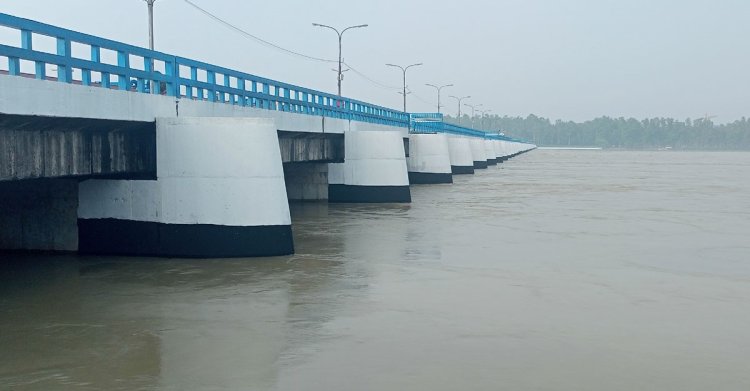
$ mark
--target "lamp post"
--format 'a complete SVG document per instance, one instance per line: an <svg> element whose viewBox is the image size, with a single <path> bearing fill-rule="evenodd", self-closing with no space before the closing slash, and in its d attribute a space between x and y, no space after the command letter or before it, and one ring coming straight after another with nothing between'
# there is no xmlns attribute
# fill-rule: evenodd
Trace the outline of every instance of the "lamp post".
<svg viewBox="0 0 750 391"><path fill-rule="evenodd" d="M471 96L458 97L456 96L450 95L449 97L457 100L458 110L458 123L460 126L461 120L461 104L462 100L469 98L471 98Z"/></svg>
<svg viewBox="0 0 750 391"><path fill-rule="evenodd" d="M481 121L480 125L483 129L484 127L484 119L486 114L492 111L492 109L487 109L483 110L477 110L479 113L480 111Z"/></svg>
<svg viewBox="0 0 750 391"><path fill-rule="evenodd" d="M471 126L473 130L474 128L474 117L475 109L481 107L482 105L483 104L472 105L468 104L464 104L464 106L470 107L472 109L471 122Z"/></svg>
<svg viewBox="0 0 750 391"><path fill-rule="evenodd" d="M359 28L363 28L368 26L367 24L352 26L346 28L340 31L333 27L326 25L316 23L312 23L313 26L331 29L338 35L338 44L339 48L338 63L338 82L337 80L338 88L338 96L341 96L341 85L343 77L342 64L342 37L345 32L350 29Z"/></svg>
<svg viewBox="0 0 750 391"><path fill-rule="evenodd" d="M453 86L453 84L450 84L438 86L431 84L427 83L424 85L429 86L435 88L437 92L437 112L440 113L441 111L441 92L442 88L449 87Z"/></svg>
<svg viewBox="0 0 750 391"><path fill-rule="evenodd" d="M149 49L153 51L154 49L154 23L153 12L154 4L156 0L144 0L147 4L148 9L149 29ZM156 83L151 79L149 88L151 93L155 93ZM153 72L154 64L153 59L149 59L149 68L151 72Z"/></svg>
<svg viewBox="0 0 750 391"><path fill-rule="evenodd" d="M153 10L154 4L156 0L144 0L147 4L148 8L149 28L149 48L150 50L154 50L154 40L153 17Z"/></svg>
<svg viewBox="0 0 750 391"><path fill-rule="evenodd" d="M424 65L421 63L416 63L403 67L399 65L391 64L384 64L387 66L395 67L401 69L403 73L403 111L406 112L406 94L407 96L406 89L406 73L409 68Z"/></svg>

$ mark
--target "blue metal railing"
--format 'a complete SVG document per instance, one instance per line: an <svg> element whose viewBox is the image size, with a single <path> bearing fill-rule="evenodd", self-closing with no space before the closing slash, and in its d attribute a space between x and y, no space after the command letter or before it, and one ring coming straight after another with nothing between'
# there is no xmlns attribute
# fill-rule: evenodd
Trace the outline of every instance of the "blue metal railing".
<svg viewBox="0 0 750 391"><path fill-rule="evenodd" d="M478 130L467 128L444 122L444 118L442 114L438 113L412 113L410 116L410 132L415 133L446 133L474 137L479 137L489 139L499 135L488 133Z"/></svg>
<svg viewBox="0 0 750 391"><path fill-rule="evenodd" d="M440 113L410 113L410 119L413 121L418 121L422 120L427 121L433 120L434 121L443 121L444 116Z"/></svg>
<svg viewBox="0 0 750 391"><path fill-rule="evenodd" d="M6 14L0 13L0 25L19 31L20 46L0 45L0 58L5 57L8 61L8 74L75 84L143 93L163 94L169 96L312 115L408 128L410 119L406 113L249 74L193 60L93 36ZM37 34L54 38L56 42L56 53L50 53L34 50L34 38ZM26 75L21 72L22 61L34 62L34 73ZM116 64L109 64L103 61L103 51L116 52ZM87 55L75 57L72 52L73 45L89 49ZM57 66L57 76L53 78L46 74L47 65ZM133 59L144 62L141 70L132 67ZM154 69L164 69L163 73Z"/></svg>
<svg viewBox="0 0 750 391"><path fill-rule="evenodd" d="M445 122L442 114L438 113L410 113L410 133L444 133L483 138L487 139L508 141L522 143L526 143L526 141L516 139L497 133L492 133L468 128Z"/></svg>

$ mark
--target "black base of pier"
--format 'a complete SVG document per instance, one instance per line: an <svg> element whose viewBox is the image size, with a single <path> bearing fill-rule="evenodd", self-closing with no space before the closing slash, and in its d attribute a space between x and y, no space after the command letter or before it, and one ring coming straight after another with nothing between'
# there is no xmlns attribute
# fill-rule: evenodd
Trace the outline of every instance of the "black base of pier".
<svg viewBox="0 0 750 391"><path fill-rule="evenodd" d="M497 159L487 159L487 162L488 166L492 166L497 165Z"/></svg>
<svg viewBox="0 0 750 391"><path fill-rule="evenodd" d="M78 219L79 252L87 254L203 258L252 257L287 255L295 253L291 225L265 226L228 226L204 224L170 224L114 219Z"/></svg>
<svg viewBox="0 0 750 391"><path fill-rule="evenodd" d="M409 186L363 186L335 184L328 185L328 198L330 203L411 203L411 196Z"/></svg>
<svg viewBox="0 0 750 391"><path fill-rule="evenodd" d="M474 161L474 169L486 169L488 166L487 161Z"/></svg>
<svg viewBox="0 0 750 391"><path fill-rule="evenodd" d="M408 172L408 175L410 184L440 184L453 183L452 174L450 173L436 173L414 172Z"/></svg>
<svg viewBox="0 0 750 391"><path fill-rule="evenodd" d="M471 166L451 166L451 170L453 175L474 174L474 169L473 165Z"/></svg>

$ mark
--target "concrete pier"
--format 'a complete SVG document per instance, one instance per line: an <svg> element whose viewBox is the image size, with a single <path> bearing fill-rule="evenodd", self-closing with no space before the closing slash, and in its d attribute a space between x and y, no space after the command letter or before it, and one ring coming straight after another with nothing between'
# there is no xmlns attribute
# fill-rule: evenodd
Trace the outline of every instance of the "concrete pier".
<svg viewBox="0 0 750 391"><path fill-rule="evenodd" d="M490 140L486 139L487 140L483 140L484 148L486 156L486 158L488 166L490 166L497 165L497 161L496 154L494 148L494 140Z"/></svg>
<svg viewBox="0 0 750 391"><path fill-rule="evenodd" d="M328 170L329 189L328 194L329 202L348 203L406 203L411 202L411 198L403 138L401 132L393 131L367 130L363 131L348 131L345 136L345 163L329 163Z"/></svg>
<svg viewBox="0 0 750 391"><path fill-rule="evenodd" d="M77 215L76 210L78 203L78 181L74 179L37 179L17 181L0 181L0 249L7 250L68 251L78 250Z"/></svg>
<svg viewBox="0 0 750 391"><path fill-rule="evenodd" d="M407 160L408 176L410 184L426 184L449 183L453 183L448 139L445 134L411 134L409 137L409 156Z"/></svg>
<svg viewBox="0 0 750 391"><path fill-rule="evenodd" d="M449 136L448 139L449 151L451 170L454 175L459 174L474 174L474 163L471 148L470 141L468 138L459 136Z"/></svg>
<svg viewBox="0 0 750 391"><path fill-rule="evenodd" d="M328 199L328 164L324 163L284 163L284 177L288 199L296 201L319 201Z"/></svg>
<svg viewBox="0 0 750 391"><path fill-rule="evenodd" d="M487 156L486 151L484 145L484 139L476 138L470 138L470 144L474 169L485 169L488 167Z"/></svg>
<svg viewBox="0 0 750 391"><path fill-rule="evenodd" d="M235 257L280 255L294 253L291 225L276 127L273 120L232 118L184 118L157 119L157 179L152 181L130 180L90 180L80 183L78 213L79 251L84 253L194 257Z"/></svg>

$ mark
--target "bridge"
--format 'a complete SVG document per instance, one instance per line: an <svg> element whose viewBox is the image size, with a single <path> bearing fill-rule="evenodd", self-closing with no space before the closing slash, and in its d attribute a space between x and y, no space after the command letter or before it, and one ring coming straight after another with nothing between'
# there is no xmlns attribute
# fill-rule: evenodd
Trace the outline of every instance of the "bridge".
<svg viewBox="0 0 750 391"><path fill-rule="evenodd" d="M0 44L0 250L78 251L82 253L193 257L235 257L280 255L294 253L288 200L327 200L331 202L411 202L410 184L451 183L453 175L470 174L536 148L522 140L450 124L438 113L407 113L258 76L0 13L0 25L17 33L16 44ZM56 44L55 51L38 50L37 41L52 38Z"/></svg>

